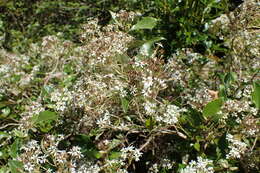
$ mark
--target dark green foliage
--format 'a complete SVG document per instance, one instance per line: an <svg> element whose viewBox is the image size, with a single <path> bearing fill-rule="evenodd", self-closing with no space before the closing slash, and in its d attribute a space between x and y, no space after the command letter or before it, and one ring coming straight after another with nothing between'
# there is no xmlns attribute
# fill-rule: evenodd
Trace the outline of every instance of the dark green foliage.
<svg viewBox="0 0 260 173"><path fill-rule="evenodd" d="M6 49L11 50L26 51L29 44L38 41L41 37L59 32L63 33L62 37L73 41L79 44L78 33L80 28L80 24L84 23L90 17L98 16L100 20L99 22L103 25L109 22L110 18L109 10L117 12L121 9L125 9L131 11L139 11L145 16L155 17L160 21L156 28L152 31L146 32L142 32L139 36L142 38L151 39L151 36L163 36L168 40L164 42L168 55L178 48L191 47L202 53L210 51L217 52L221 47L221 42L214 36L210 35L205 31L204 24L220 15L228 10L229 4L228 0L222 1L218 3L213 0L186 0L180 2L176 0L157 0L153 1L147 0L97 0L93 1L87 0L71 0L67 1L61 0L56 1L44 0L12 0L1 3L0 8L0 31L4 37L0 43Z"/></svg>

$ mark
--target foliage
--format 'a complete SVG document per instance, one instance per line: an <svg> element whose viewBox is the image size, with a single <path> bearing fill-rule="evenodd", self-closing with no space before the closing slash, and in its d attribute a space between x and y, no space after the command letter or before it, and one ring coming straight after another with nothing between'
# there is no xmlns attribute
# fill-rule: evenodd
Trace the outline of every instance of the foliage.
<svg viewBox="0 0 260 173"><path fill-rule="evenodd" d="M65 1L25 1L1 1L0 27L2 48L0 54L0 173L37 172L102 172L106 173L123 172L177 173L198 172L258 172L260 163L259 152L259 82L260 56L257 25L259 17L257 1L249 0L233 11L229 11L229 2L225 0L218 1L206 0L191 1L157 0L153 1L147 0ZM218 52L224 53L218 58Z"/></svg>

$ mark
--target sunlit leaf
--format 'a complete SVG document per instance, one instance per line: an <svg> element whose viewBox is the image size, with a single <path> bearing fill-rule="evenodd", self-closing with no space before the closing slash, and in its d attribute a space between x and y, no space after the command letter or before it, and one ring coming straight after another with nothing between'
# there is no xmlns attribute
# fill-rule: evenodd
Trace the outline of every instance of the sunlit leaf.
<svg viewBox="0 0 260 173"><path fill-rule="evenodd" d="M48 110L46 111L40 112L38 116L36 116L36 118L35 122L37 123L43 121L43 122L46 121L51 121L49 120L54 121L58 119L58 118L57 114L55 112L49 111Z"/></svg>
<svg viewBox="0 0 260 173"><path fill-rule="evenodd" d="M116 159L120 158L121 154L121 152L118 152L112 151L109 156L109 159Z"/></svg>
<svg viewBox="0 0 260 173"><path fill-rule="evenodd" d="M156 37L152 39L147 41L141 46L140 51L143 55L150 56L152 55L153 51L152 47L154 43L159 42L157 41L165 40L165 38L163 37Z"/></svg>
<svg viewBox="0 0 260 173"><path fill-rule="evenodd" d="M145 121L145 125L147 129L152 130L155 124L155 122L153 118L151 117L150 117Z"/></svg>
<svg viewBox="0 0 260 173"><path fill-rule="evenodd" d="M153 29L156 25L158 21L158 19L151 17L144 17L134 25L132 26L131 30L135 30L146 29Z"/></svg>
<svg viewBox="0 0 260 173"><path fill-rule="evenodd" d="M195 150L196 149L198 151L200 151L200 145L197 141L193 146Z"/></svg>
<svg viewBox="0 0 260 173"><path fill-rule="evenodd" d="M256 81L258 82L254 82L253 87L254 89L252 95L252 100L254 103L257 109L260 109L260 81Z"/></svg>
<svg viewBox="0 0 260 173"><path fill-rule="evenodd" d="M219 98L219 99L214 100L210 102L204 107L203 111L203 115L205 118L212 117L215 115L216 115L217 112L219 112L223 103L223 98Z"/></svg>

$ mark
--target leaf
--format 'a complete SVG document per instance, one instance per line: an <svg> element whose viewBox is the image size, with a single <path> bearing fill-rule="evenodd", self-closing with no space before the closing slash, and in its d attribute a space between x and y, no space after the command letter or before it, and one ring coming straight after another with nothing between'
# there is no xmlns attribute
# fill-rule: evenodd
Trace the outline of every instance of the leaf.
<svg viewBox="0 0 260 173"><path fill-rule="evenodd" d="M130 30L130 31L134 30L147 29L153 29L156 25L158 21L158 19L151 17L144 17L134 25L132 27Z"/></svg>
<svg viewBox="0 0 260 173"><path fill-rule="evenodd" d="M58 117L56 113L51 111L47 111L49 110L41 112L40 112L38 116L36 116L36 118L35 122L38 123L44 121L42 122L50 121L54 121L58 119Z"/></svg>
<svg viewBox="0 0 260 173"><path fill-rule="evenodd" d="M116 20L117 16L116 18L116 13L113 12L109 10L109 12L112 18L115 22L117 24L120 26L121 26L120 22L118 22L117 18Z"/></svg>
<svg viewBox="0 0 260 173"><path fill-rule="evenodd" d="M86 149L95 148L95 146L93 142L93 141L90 136L83 134L79 134L75 136L74 135L74 140L72 141L73 145L75 145L79 146L83 149Z"/></svg>
<svg viewBox="0 0 260 173"><path fill-rule="evenodd" d="M89 158L94 159L92 158L98 159L102 157L102 155L98 150L94 149L82 149L82 151L81 151L83 155L84 155Z"/></svg>
<svg viewBox="0 0 260 173"><path fill-rule="evenodd" d="M23 168L23 166L22 162L15 160L9 160L8 164L11 170L11 173L21 173Z"/></svg>
<svg viewBox="0 0 260 173"><path fill-rule="evenodd" d="M193 146L197 151L200 151L200 145L197 141Z"/></svg>
<svg viewBox="0 0 260 173"><path fill-rule="evenodd" d="M214 100L210 102L204 107L203 111L203 115L205 118L214 116L217 112L219 112L223 103L223 98L219 98L219 99Z"/></svg>
<svg viewBox="0 0 260 173"><path fill-rule="evenodd" d="M11 109L9 107L5 107L7 108L2 109L2 114L5 118L6 117L11 113Z"/></svg>
<svg viewBox="0 0 260 173"><path fill-rule="evenodd" d="M252 93L252 100L254 103L257 109L260 109L260 81L256 81L258 82L254 82L253 85L254 91Z"/></svg>
<svg viewBox="0 0 260 173"><path fill-rule="evenodd" d="M9 173L10 171L11 170L7 167L1 167L0 169L0 173Z"/></svg>
<svg viewBox="0 0 260 173"><path fill-rule="evenodd" d="M145 125L147 129L152 130L155 124L155 122L152 117L150 117L145 121Z"/></svg>
<svg viewBox="0 0 260 173"><path fill-rule="evenodd" d="M123 110L125 114L128 110L129 105L129 101L125 98L121 98L121 105L123 109Z"/></svg>
<svg viewBox="0 0 260 173"><path fill-rule="evenodd" d="M3 101L1 102L0 103L0 109L9 105L15 104L15 102L7 101Z"/></svg>
<svg viewBox="0 0 260 173"><path fill-rule="evenodd" d="M223 97L225 101L227 98L226 88L225 85L222 85L222 83L219 87L219 97Z"/></svg>
<svg viewBox="0 0 260 173"><path fill-rule="evenodd" d="M152 39L147 41L141 46L140 51L141 53L142 51L142 54L147 56L151 56L153 52L152 53L152 48L153 44L159 41L164 40L166 39L163 37L156 37Z"/></svg>
<svg viewBox="0 0 260 173"><path fill-rule="evenodd" d="M230 72L225 75L224 80L225 85L227 85L227 86L231 84L233 82L237 80L237 76L236 73L232 72Z"/></svg>
<svg viewBox="0 0 260 173"><path fill-rule="evenodd" d="M108 150L111 150L119 146L122 142L122 141L117 139L113 139L109 144Z"/></svg>
<svg viewBox="0 0 260 173"><path fill-rule="evenodd" d="M23 138L27 137L27 133L26 133L22 131L20 131L16 129L15 128L12 132L14 133L14 135L20 138Z"/></svg>
<svg viewBox="0 0 260 173"><path fill-rule="evenodd" d="M43 96L50 94L54 89L51 85L44 85L42 89L42 92Z"/></svg>
<svg viewBox="0 0 260 173"><path fill-rule="evenodd" d="M16 158L18 156L18 152L21 144L19 139L16 139L14 143L11 145L10 149L10 153L9 153L12 158Z"/></svg>
<svg viewBox="0 0 260 173"><path fill-rule="evenodd" d="M0 140L4 138L8 138L10 135L8 133L4 132L1 132L0 130Z"/></svg>
<svg viewBox="0 0 260 173"><path fill-rule="evenodd" d="M109 159L116 159L120 158L121 154L121 152L112 151L109 156Z"/></svg>

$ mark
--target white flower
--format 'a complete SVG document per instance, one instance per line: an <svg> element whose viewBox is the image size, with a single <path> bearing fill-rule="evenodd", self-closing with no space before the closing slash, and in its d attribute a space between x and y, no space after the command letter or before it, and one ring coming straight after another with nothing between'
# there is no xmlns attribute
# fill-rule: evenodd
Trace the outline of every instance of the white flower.
<svg viewBox="0 0 260 173"><path fill-rule="evenodd" d="M148 102L148 101L144 103L144 108L147 114L150 115L151 115L155 114L156 110L156 104L154 103Z"/></svg>
<svg viewBox="0 0 260 173"><path fill-rule="evenodd" d="M131 157L136 161L139 161L141 156L142 156L142 154L139 149L135 149L133 146L129 146L125 148L122 148L121 151L121 156L124 160L130 156Z"/></svg>
<svg viewBox="0 0 260 173"><path fill-rule="evenodd" d="M175 105L167 105L166 110L166 112L162 115L156 115L155 118L156 121L161 122L168 124L176 124L178 121L179 116L180 118L180 113L186 111L186 109L181 109Z"/></svg>
<svg viewBox="0 0 260 173"><path fill-rule="evenodd" d="M36 140L33 140L29 141L26 145L21 147L21 150L26 150L24 151L28 152L39 149L40 148L37 141Z"/></svg>
<svg viewBox="0 0 260 173"><path fill-rule="evenodd" d="M110 118L111 116L109 112L107 110L106 112L103 117L102 116L99 120L98 119L96 123L101 127L103 127L111 124Z"/></svg>
<svg viewBox="0 0 260 173"><path fill-rule="evenodd" d="M68 153L72 156L78 158L82 158L83 156L83 155L80 150L81 150L81 148L77 146L73 146L72 148Z"/></svg>
<svg viewBox="0 0 260 173"><path fill-rule="evenodd" d="M33 173L34 167L34 165L29 162L25 164L24 165L24 169L30 173Z"/></svg>
<svg viewBox="0 0 260 173"><path fill-rule="evenodd" d="M197 162L193 160L190 163L189 161L189 165L183 169L181 169L180 173L214 173L214 170L212 166L213 162L212 160L204 159L200 157L197 157Z"/></svg>
<svg viewBox="0 0 260 173"><path fill-rule="evenodd" d="M242 142L239 140L234 138L234 136L230 134L227 134L226 138L229 143L229 148L230 150L226 157L229 159L229 158L233 158L240 159L243 153L245 153L247 149L247 147L246 143Z"/></svg>

